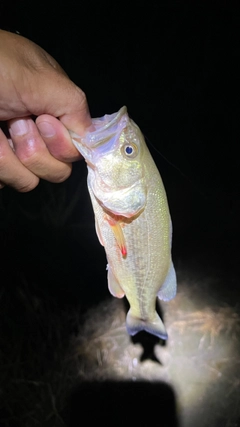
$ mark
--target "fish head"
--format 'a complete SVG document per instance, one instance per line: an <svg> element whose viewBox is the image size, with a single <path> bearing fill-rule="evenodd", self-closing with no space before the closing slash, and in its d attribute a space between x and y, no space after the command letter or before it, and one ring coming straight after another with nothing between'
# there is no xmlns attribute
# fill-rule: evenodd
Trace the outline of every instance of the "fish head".
<svg viewBox="0 0 240 427"><path fill-rule="evenodd" d="M92 120L92 125L93 131L89 132L83 137L71 133L73 142L85 159L87 163L89 172L88 179L88 184L94 195L98 200L102 207L114 214L129 217L135 216L143 209L146 203L147 188L145 181L145 170L143 160L143 155L146 148L145 142L142 134L139 128L128 116L126 107L122 107L118 113L102 116L104 117Z"/></svg>

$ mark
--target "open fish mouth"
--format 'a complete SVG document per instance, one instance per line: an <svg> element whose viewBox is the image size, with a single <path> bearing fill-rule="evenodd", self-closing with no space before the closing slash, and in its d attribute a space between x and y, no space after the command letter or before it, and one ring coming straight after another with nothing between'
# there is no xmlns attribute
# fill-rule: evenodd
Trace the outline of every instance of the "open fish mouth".
<svg viewBox="0 0 240 427"><path fill-rule="evenodd" d="M103 154L108 151L114 149L118 142L118 139L122 131L126 126L129 122L129 119L126 106L123 106L118 112L110 115L107 114L100 118L93 118L92 121L91 131L87 132L84 137L80 137L80 136L71 131L70 130L70 135L74 144L83 156L89 165L94 168L94 162L93 158L95 149L101 147L101 153Z"/></svg>
<svg viewBox="0 0 240 427"><path fill-rule="evenodd" d="M92 119L92 127L95 129L91 132L88 132L85 137L86 142L89 147L94 148L98 147L98 146L103 144L113 137L115 135L119 135L122 131L122 130L126 125L129 121L129 118L127 114L127 109L124 105L118 112L109 115L107 114L100 118Z"/></svg>

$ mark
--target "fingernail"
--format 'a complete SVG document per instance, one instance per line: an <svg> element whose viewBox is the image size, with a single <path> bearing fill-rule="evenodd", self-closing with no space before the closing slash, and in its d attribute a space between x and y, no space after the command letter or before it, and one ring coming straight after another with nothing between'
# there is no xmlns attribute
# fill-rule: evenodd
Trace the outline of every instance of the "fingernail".
<svg viewBox="0 0 240 427"><path fill-rule="evenodd" d="M46 122L42 122L37 125L37 126L40 133L43 137L53 137L56 133L55 129L50 123Z"/></svg>
<svg viewBox="0 0 240 427"><path fill-rule="evenodd" d="M11 133L15 136L21 136L27 134L29 130L29 125L28 120L20 119L11 123L9 129Z"/></svg>

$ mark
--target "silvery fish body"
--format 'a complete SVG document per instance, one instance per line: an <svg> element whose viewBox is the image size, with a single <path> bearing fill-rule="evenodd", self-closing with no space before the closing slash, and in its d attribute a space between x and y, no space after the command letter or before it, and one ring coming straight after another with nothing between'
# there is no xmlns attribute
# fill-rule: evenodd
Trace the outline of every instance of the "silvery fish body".
<svg viewBox="0 0 240 427"><path fill-rule="evenodd" d="M156 299L169 300L176 295L176 276L172 261L171 254L172 227L166 195L160 175L147 147L140 129L128 116L126 107L122 107L118 113L92 120L93 131L89 132L82 138L72 133L73 142L85 159L88 167L88 187L95 215L96 230L100 243L104 246L108 262L108 284L110 292L116 297L121 298L125 295L130 305L126 320L128 334L133 335L140 331L144 330L163 339L168 337L164 326L156 311Z"/></svg>

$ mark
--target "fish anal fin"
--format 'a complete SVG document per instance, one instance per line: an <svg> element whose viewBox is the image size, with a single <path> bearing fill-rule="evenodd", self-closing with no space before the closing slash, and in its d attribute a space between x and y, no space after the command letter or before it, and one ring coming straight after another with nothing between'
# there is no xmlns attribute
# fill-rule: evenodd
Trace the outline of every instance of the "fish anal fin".
<svg viewBox="0 0 240 427"><path fill-rule="evenodd" d="M125 257L127 255L127 251L125 238L123 232L120 222L107 215L106 218L114 234L115 238L123 256Z"/></svg>
<svg viewBox="0 0 240 427"><path fill-rule="evenodd" d="M125 294L119 283L116 278L110 266L108 264L107 268L108 272L108 287L111 294L115 297L119 298L123 298Z"/></svg>
<svg viewBox="0 0 240 427"><path fill-rule="evenodd" d="M158 315L155 311L155 316L153 320L149 320L149 319L144 320L134 316L131 311L131 309L130 309L127 315L126 322L127 330L129 334L129 335L133 336L137 334L138 332L143 331L143 330L164 340L166 340L168 337L165 327L162 321Z"/></svg>
<svg viewBox="0 0 240 427"><path fill-rule="evenodd" d="M164 301L168 301L174 298L176 294L177 286L176 275L174 267L172 261L171 262L170 267L167 275L164 282L157 295L159 299L163 300Z"/></svg>

